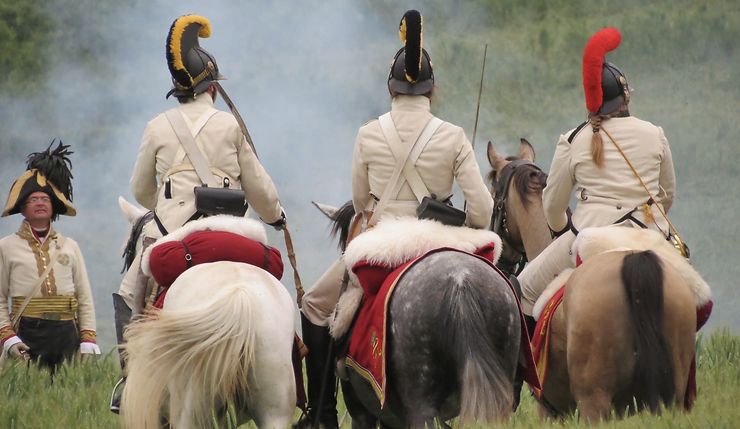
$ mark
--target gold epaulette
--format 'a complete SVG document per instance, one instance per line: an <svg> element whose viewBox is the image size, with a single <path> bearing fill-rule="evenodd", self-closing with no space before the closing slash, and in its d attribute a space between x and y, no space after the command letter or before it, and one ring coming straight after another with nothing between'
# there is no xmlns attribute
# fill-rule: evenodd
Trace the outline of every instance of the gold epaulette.
<svg viewBox="0 0 740 429"><path fill-rule="evenodd" d="M78 301L74 296L66 295L61 296L50 296L36 297L32 298L23 312L22 316L51 320L73 320L77 317ZM16 314L25 300L25 297L16 296L12 298L12 308L11 317Z"/></svg>

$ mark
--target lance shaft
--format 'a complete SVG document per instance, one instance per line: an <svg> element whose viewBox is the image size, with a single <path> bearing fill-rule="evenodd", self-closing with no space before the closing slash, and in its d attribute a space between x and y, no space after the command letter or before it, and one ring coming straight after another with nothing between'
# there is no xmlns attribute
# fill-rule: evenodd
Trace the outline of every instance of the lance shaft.
<svg viewBox="0 0 740 429"><path fill-rule="evenodd" d="M482 93L484 76L485 67L486 63L487 49L488 44L485 44L483 61L481 74L477 104L475 119L474 130L472 138L472 147L475 148L475 143L478 124Z"/></svg>

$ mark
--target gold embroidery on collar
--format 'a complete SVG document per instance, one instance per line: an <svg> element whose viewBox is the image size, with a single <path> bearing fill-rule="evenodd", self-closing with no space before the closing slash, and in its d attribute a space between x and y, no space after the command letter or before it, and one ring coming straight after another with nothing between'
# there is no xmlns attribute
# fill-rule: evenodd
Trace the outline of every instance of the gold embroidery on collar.
<svg viewBox="0 0 740 429"><path fill-rule="evenodd" d="M56 244L58 237L51 224L46 238L42 243L36 238L29 223L24 220L20 228L16 234L27 242L35 257L39 277L46 268L46 264L51 263L49 252L49 248L52 242ZM49 272L47 278L40 288L42 296L53 296L57 294L57 290L53 267Z"/></svg>

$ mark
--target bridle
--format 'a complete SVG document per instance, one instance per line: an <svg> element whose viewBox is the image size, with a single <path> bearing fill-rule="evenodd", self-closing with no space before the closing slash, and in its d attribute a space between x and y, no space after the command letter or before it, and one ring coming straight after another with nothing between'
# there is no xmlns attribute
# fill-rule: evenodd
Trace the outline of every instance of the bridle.
<svg viewBox="0 0 740 429"><path fill-rule="evenodd" d="M530 166L538 171L542 172L539 166L528 160L518 159L508 163L496 176L492 181L494 205L491 220L491 230L497 234L505 244L503 253L496 266L507 274L516 276L521 273L525 265L528 261L522 241L513 239L508 229L506 210L506 204L508 199L510 186L517 168L524 166Z"/></svg>

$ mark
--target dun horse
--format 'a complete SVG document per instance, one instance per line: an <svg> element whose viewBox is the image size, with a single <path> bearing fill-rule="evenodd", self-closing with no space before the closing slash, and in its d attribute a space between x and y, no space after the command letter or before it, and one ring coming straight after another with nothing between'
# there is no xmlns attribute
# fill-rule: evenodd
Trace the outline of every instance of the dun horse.
<svg viewBox="0 0 740 429"><path fill-rule="evenodd" d="M344 398L355 428L373 428L378 422L387 427L433 427L459 415L461 421L493 422L507 418L512 411L514 380L520 348L520 315L514 295L503 276L475 256L455 251L439 251L423 259L408 269L398 282L388 306L386 359L388 379L387 401L381 411L376 396L363 394L369 390L365 379L350 376L348 381L342 381ZM345 246L354 211L351 201L338 210L319 207L334 223L333 233L340 232L341 248Z"/></svg>
<svg viewBox="0 0 740 429"><path fill-rule="evenodd" d="M169 288L162 310L134 321L127 329L125 351L127 358L128 377L122 403L124 422L128 428L159 428L165 420L174 428L205 428L224 424L229 407L236 411L236 420L241 423L251 418L261 428L284 428L289 426L293 416L296 398L294 377L291 364L291 351L294 333L294 309L291 298L281 283L264 270L248 264L222 261L193 266L179 276ZM121 201L122 209L130 213L137 208Z"/></svg>
<svg viewBox="0 0 740 429"><path fill-rule="evenodd" d="M660 406L683 405L694 348L696 321L694 298L688 284L676 268L651 251L628 250L607 252L591 257L576 269L567 281L563 303L559 306L552 319L546 378L543 387L543 397L548 406L542 414L560 415L573 412L577 408L584 417L590 420L608 417L613 409L619 414L627 410L634 411L634 407L658 411ZM502 239L514 246L518 245L530 260L537 256L551 241L542 206L542 193L546 176L534 164L534 149L523 138L520 147L520 162L514 157L504 158L496 153L492 145L488 144L488 158L493 170L490 176L495 190L504 175L512 174L512 181L498 186L508 194L496 208L503 227ZM508 167L515 170L510 173L504 170Z"/></svg>

